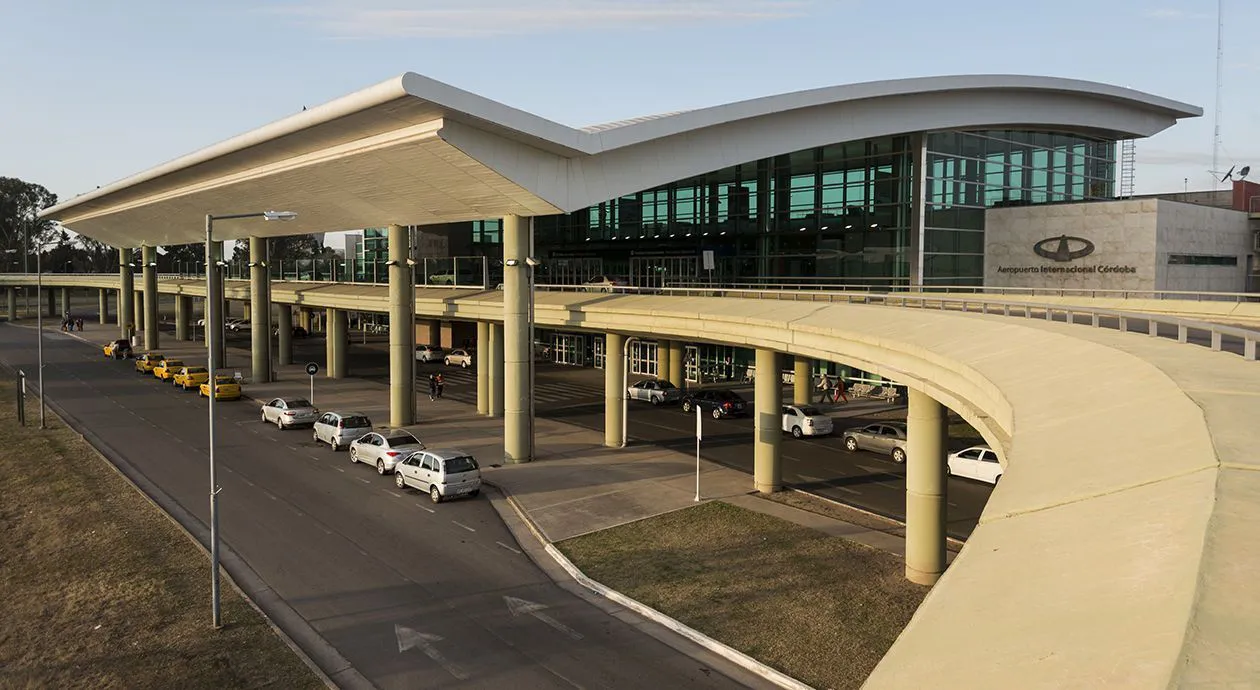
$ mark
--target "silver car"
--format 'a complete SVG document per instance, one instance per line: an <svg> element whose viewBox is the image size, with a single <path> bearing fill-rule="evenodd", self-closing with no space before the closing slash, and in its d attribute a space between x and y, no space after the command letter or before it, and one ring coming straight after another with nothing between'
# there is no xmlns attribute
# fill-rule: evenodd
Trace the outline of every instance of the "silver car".
<svg viewBox="0 0 1260 690"><path fill-rule="evenodd" d="M843 442L846 449L851 452L863 450L889 454L893 461L900 464L905 462L907 437L905 424L897 422L882 422L848 429L843 432Z"/></svg>
<svg viewBox="0 0 1260 690"><path fill-rule="evenodd" d="M414 451L395 466L395 482L399 489L413 487L427 492L434 503L439 503L445 498L461 495L477 496L482 482L478 464L471 455L461 450L451 449Z"/></svg>
<svg viewBox="0 0 1260 690"><path fill-rule="evenodd" d="M313 428L313 438L316 443L327 443L333 451L347 447L355 440L372 431L370 419L364 414L353 412L330 412L322 415L315 422Z"/></svg>
<svg viewBox="0 0 1260 690"><path fill-rule="evenodd" d="M627 390L627 399L647 401L655 405L660 405L664 403L675 403L682 399L682 391L672 383L666 380L646 379L629 386Z"/></svg>
<svg viewBox="0 0 1260 690"><path fill-rule="evenodd" d="M319 417L319 410L308 401L301 398L275 398L263 404L261 408L261 422L266 423L275 423L281 430L301 425L313 424Z"/></svg>
<svg viewBox="0 0 1260 690"><path fill-rule="evenodd" d="M411 433L401 430L368 433L351 442L349 449L351 463L363 463L375 466L378 473L382 475L394 472L396 463L413 451L425 449L424 444Z"/></svg>

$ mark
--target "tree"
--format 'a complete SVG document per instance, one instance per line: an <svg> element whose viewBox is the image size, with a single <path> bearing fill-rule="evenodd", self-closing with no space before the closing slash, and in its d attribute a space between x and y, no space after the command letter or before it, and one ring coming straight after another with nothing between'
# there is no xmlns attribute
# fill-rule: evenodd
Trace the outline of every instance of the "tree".
<svg viewBox="0 0 1260 690"><path fill-rule="evenodd" d="M324 248L314 234L306 234L269 238L271 261L285 261L302 260L322 257ZM249 240L242 240L237 243L231 261L236 262L247 262L249 258Z"/></svg>
<svg viewBox="0 0 1260 690"><path fill-rule="evenodd" d="M33 255L33 246L44 246L57 239L58 227L50 220L37 218L38 212L57 203L57 196L42 186L15 178L0 177L0 251L16 249L15 255L23 257ZM23 270L30 270L29 266L23 266Z"/></svg>

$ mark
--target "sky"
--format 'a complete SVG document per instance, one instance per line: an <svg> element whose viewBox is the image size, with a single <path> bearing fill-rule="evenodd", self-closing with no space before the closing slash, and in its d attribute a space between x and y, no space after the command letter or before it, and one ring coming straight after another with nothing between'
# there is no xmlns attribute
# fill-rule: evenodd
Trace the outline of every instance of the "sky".
<svg viewBox="0 0 1260 690"><path fill-rule="evenodd" d="M42 184L64 200L238 134L411 70L564 124L579 126L837 84L942 74L1011 73L1078 78L1129 87L1203 107L1206 113L1137 144L1137 193L1211 189L1217 42L1217 0L1070 0L1014 2L1010 0L655 0L187 0L0 0L0 174ZM1220 168L1260 164L1260 44L1251 38L1260 22L1260 2L1223 0L1225 17Z"/></svg>

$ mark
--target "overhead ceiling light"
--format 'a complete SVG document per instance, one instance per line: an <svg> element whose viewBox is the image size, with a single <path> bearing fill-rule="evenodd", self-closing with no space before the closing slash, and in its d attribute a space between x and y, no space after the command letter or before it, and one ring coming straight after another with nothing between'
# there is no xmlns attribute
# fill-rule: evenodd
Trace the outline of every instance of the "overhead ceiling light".
<svg viewBox="0 0 1260 690"><path fill-rule="evenodd" d="M829 229L829 226L823 226L822 225L821 230L825 231Z"/></svg>
<svg viewBox="0 0 1260 690"><path fill-rule="evenodd" d="M726 233L726 231L722 231L718 234L721 235L725 235Z"/></svg>
<svg viewBox="0 0 1260 690"><path fill-rule="evenodd" d="M262 215L265 220L270 221L291 221L297 219L297 213L292 211L264 211Z"/></svg>
<svg viewBox="0 0 1260 690"><path fill-rule="evenodd" d="M873 223L868 227L873 228L878 228L879 226L879 224L877 223Z"/></svg>
<svg viewBox="0 0 1260 690"><path fill-rule="evenodd" d="M853 227L853 225L852 224L848 224L844 226L844 229L852 229Z"/></svg>

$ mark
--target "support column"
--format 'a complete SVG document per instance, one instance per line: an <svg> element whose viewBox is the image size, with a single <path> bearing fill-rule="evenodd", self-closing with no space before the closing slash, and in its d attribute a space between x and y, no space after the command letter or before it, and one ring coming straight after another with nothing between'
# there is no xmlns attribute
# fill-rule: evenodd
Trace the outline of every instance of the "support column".
<svg viewBox="0 0 1260 690"><path fill-rule="evenodd" d="M292 364L292 338L293 328L292 307L287 304L280 304L278 308L278 319L277 323L278 343L277 364L282 366Z"/></svg>
<svg viewBox="0 0 1260 690"><path fill-rule="evenodd" d="M132 251L128 248L119 248L119 273L120 283L118 295L118 301L117 316L120 338L130 338L134 327L134 288L132 267L130 266Z"/></svg>
<svg viewBox="0 0 1260 690"><path fill-rule="evenodd" d="M532 346L528 315L529 303L529 276L532 269L527 264L531 241L530 219L509 214L502 220L504 263L503 331L504 361L504 461L508 463L523 463L531 460L532 424L530 398L532 394L531 367Z"/></svg>
<svg viewBox="0 0 1260 690"><path fill-rule="evenodd" d="M624 419L626 391L625 386L625 363L624 351L626 338L623 334L607 333L605 337L604 383L605 387L605 406L604 443L606 447L615 448L621 446Z"/></svg>
<svg viewBox="0 0 1260 690"><path fill-rule="evenodd" d="M251 377L254 382L269 382L273 380L270 351L271 335L271 307L269 291L268 256L267 239L259 237L250 237L249 241L250 255L250 309L249 314L251 330Z"/></svg>
<svg viewBox="0 0 1260 690"><path fill-rule="evenodd" d="M906 548L905 573L907 579L918 584L933 585L945 570L945 515L946 420L945 407L926 394L912 389L908 391L907 433Z"/></svg>
<svg viewBox="0 0 1260 690"><path fill-rule="evenodd" d="M491 367L489 359L490 355L490 322L478 321L476 325L475 361L477 385L477 411L479 415L485 415L489 413L490 405L490 371Z"/></svg>
<svg viewBox="0 0 1260 690"><path fill-rule="evenodd" d="M415 301L415 291L411 267L408 262L410 255L409 233L406 227L394 224L389 226L387 232L389 304L389 338L390 426L395 428L413 424L415 420L414 378L415 358L415 330L414 325Z"/></svg>
<svg viewBox="0 0 1260 690"><path fill-rule="evenodd" d="M144 301L144 295L143 291L135 291L133 294L133 305L134 333L143 337L145 320Z"/></svg>
<svg viewBox="0 0 1260 690"><path fill-rule="evenodd" d="M186 341L191 340L191 335L189 326L191 319L191 310L192 297L180 294L175 296L175 339L179 341Z"/></svg>
<svg viewBox="0 0 1260 690"><path fill-rule="evenodd" d="M683 360L685 349L685 344L680 341L670 341L669 346L669 376L668 380L681 390L685 385L685 371Z"/></svg>
<svg viewBox="0 0 1260 690"><path fill-rule="evenodd" d="M672 359L671 356L671 341L665 340L657 340L657 374L656 378L659 380L671 380L671 374L670 367Z"/></svg>
<svg viewBox="0 0 1260 690"><path fill-rule="evenodd" d="M504 413L504 360L503 356L504 340L504 330L502 324L496 323L491 323L489 337L490 348L489 359L490 368L489 385L489 404L488 415L492 417L502 417Z"/></svg>
<svg viewBox="0 0 1260 690"><path fill-rule="evenodd" d="M146 350L153 351L160 348L158 327L159 323L158 310L159 301L157 289L156 254L156 248L145 244L142 248L143 273L144 340Z"/></svg>
<svg viewBox="0 0 1260 690"><path fill-rule="evenodd" d="M11 287L6 290L7 315L8 321L12 322L17 320L17 292L16 288Z"/></svg>
<svg viewBox="0 0 1260 690"><path fill-rule="evenodd" d="M811 368L811 360L805 357L795 356L793 360L794 373L793 404L798 405L805 405L811 402L812 387Z"/></svg>
<svg viewBox="0 0 1260 690"><path fill-rule="evenodd" d="M98 292L98 320L100 324L107 324L109 315L109 290L105 288L101 288Z"/></svg>
<svg viewBox="0 0 1260 690"><path fill-rule="evenodd" d="M56 293L51 289L46 289L47 316L52 317L60 316L57 310Z"/></svg>
<svg viewBox="0 0 1260 690"><path fill-rule="evenodd" d="M761 493L772 493L782 489L782 473L780 449L782 418L782 388L778 352L758 348L756 352L755 390L754 395L755 432L754 447L754 488Z"/></svg>
<svg viewBox="0 0 1260 690"><path fill-rule="evenodd" d="M59 291L59 303L61 308L60 315L65 315L71 313L70 296L70 289L66 287L62 287Z"/></svg>
<svg viewBox="0 0 1260 690"><path fill-rule="evenodd" d="M204 322L203 337L208 338L212 331L215 335L215 350L212 354L215 369L226 368L226 349L224 324L227 304L224 298L223 268L218 266L218 262L222 260L223 243L215 240L206 248L207 268L210 273L209 285L210 293L203 304Z"/></svg>
<svg viewBox="0 0 1260 690"><path fill-rule="evenodd" d="M347 376L348 324L348 315L346 311L337 309L329 309L326 327L330 349L330 353L328 365L328 374L330 378L340 379Z"/></svg>

